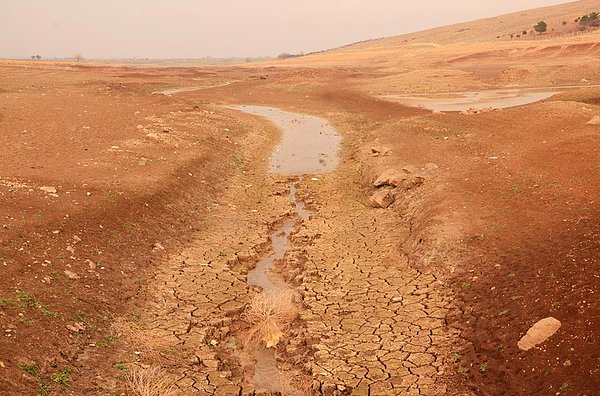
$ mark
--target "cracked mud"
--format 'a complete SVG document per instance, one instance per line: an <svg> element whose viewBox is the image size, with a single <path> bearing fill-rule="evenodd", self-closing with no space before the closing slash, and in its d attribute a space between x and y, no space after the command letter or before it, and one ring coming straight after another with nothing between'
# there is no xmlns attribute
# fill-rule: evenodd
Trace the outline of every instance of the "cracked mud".
<svg viewBox="0 0 600 396"><path fill-rule="evenodd" d="M355 182L355 175L343 164L333 173L291 182L282 176L268 176L265 162L258 171L239 175L211 213L209 227L189 249L173 257L170 264L157 278L159 298L148 316L149 328L142 339L154 341L142 348L141 361L168 367L178 378L176 384L182 394L301 394L444 395L447 389L439 379L444 373L444 348L452 337L447 333L445 318L451 305L442 283L435 275L412 268L400 242L410 237L410 226L384 210L376 210L367 205L366 197ZM292 287L302 296L300 318L284 336L274 353L258 348L249 359L240 337L245 326L242 313L256 292L255 286L267 291L273 288Z"/></svg>

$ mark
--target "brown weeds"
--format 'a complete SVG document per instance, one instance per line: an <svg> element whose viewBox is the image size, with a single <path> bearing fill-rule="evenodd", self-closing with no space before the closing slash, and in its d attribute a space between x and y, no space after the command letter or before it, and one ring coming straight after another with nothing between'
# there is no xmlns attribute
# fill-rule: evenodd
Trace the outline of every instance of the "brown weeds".
<svg viewBox="0 0 600 396"><path fill-rule="evenodd" d="M247 335L247 344L252 345L256 343L264 342L268 348L275 347L284 335L284 333L298 316L299 309L295 301L296 297L294 292L287 290L279 290L260 294L254 297L244 312L244 319L251 325Z"/></svg>
<svg viewBox="0 0 600 396"><path fill-rule="evenodd" d="M157 366L153 366L146 368L136 366L131 369L128 375L128 394L134 396L175 396L177 391L171 378L163 368Z"/></svg>

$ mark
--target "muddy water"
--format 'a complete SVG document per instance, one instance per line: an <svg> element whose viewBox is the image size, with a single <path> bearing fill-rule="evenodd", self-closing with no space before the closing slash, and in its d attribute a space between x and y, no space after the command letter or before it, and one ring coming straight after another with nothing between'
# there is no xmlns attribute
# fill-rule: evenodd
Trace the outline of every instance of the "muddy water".
<svg viewBox="0 0 600 396"><path fill-rule="evenodd" d="M387 95L382 98L399 103L407 106L414 107L422 107L434 111L465 111L473 108L478 109L490 108L491 107L500 109L520 106L541 101L562 92L557 90L540 90L500 89L502 90L490 90L475 92L464 92L451 95L447 94L435 94L428 97L422 96L405 96Z"/></svg>
<svg viewBox="0 0 600 396"><path fill-rule="evenodd" d="M180 93L186 92L190 92L205 89L220 87L230 85L234 81L230 81L220 84L210 85L198 86L178 87L165 89L157 91L152 92L152 94L160 94L168 96Z"/></svg>
<svg viewBox="0 0 600 396"><path fill-rule="evenodd" d="M326 120L317 117L287 112L274 108L255 106L236 106L230 108L265 117L281 129L283 136L271 160L270 173L291 176L301 176L311 174L320 174L333 170L338 164L338 153L341 137ZM289 238L298 221L307 220L310 215L303 202L297 199L297 189L295 181L289 184L289 202L294 206L295 218L288 219L271 234L272 253L258 262L255 268L248 272L247 280L250 285L260 286L265 294L292 289L281 277L272 274L271 270L275 262L284 259L289 246ZM278 370L274 350L259 348L254 351L255 366L254 385L260 390L293 394L293 387L289 379Z"/></svg>
<svg viewBox="0 0 600 396"><path fill-rule="evenodd" d="M278 292L282 290L291 290L291 288L282 278L271 273L274 263L278 260L282 260L289 247L289 238L297 221L293 219L288 219L278 228L272 233L271 237L272 249L273 253L259 261L254 269L249 271L247 277L248 284L252 285L259 286L263 289L263 293L269 293ZM276 358L274 351L263 347L259 347L253 351L253 355L256 362L253 380L254 385L260 390L267 390L273 392L281 391L284 389L289 393L293 388L289 378L285 376L278 370ZM297 200L296 193L296 183L290 183L290 201L295 208L295 214L302 220L309 218L310 212L306 210L303 202Z"/></svg>
<svg viewBox="0 0 600 396"><path fill-rule="evenodd" d="M338 164L337 152L339 148L341 137L328 121L318 117L284 111L275 108L259 106L234 106L230 108L267 118L283 131L282 139L276 148L271 160L270 171L275 174L292 175L319 174L333 170Z"/></svg>

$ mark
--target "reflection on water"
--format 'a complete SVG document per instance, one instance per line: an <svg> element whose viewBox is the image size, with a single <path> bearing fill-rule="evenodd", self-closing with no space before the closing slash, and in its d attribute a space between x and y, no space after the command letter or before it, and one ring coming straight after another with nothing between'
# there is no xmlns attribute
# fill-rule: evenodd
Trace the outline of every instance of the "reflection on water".
<svg viewBox="0 0 600 396"><path fill-rule="evenodd" d="M429 96L405 96L391 95L381 96L385 99L403 104L403 105L413 107L422 107L434 111L462 111L473 109L495 108L500 109L520 106L541 101L561 92L554 90L532 90L510 89L501 89L499 90L490 90L475 92L467 92L452 94L433 94Z"/></svg>
<svg viewBox="0 0 600 396"><path fill-rule="evenodd" d="M338 164L337 152L339 148L341 137L329 122L321 118L313 116L288 112L269 107L257 106L231 106L231 108L267 118L282 130L282 139L276 148L272 158L270 169L271 173L289 175L321 174L333 170Z"/></svg>

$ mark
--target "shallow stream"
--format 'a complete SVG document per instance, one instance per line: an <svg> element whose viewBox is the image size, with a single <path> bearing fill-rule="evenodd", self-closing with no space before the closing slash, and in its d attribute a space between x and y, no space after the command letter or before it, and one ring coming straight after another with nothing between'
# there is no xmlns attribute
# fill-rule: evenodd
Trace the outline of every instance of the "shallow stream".
<svg viewBox="0 0 600 396"><path fill-rule="evenodd" d="M332 170L339 164L337 155L341 138L329 122L318 117L288 112L274 108L255 106L236 106L231 108L267 118L282 130L282 138L271 159L270 172L274 174L302 177L308 175L321 174ZM262 287L262 293L271 293L283 290L291 290L290 286L280 277L270 272L276 261L283 260L289 247L289 238L298 221L307 220L311 214L297 198L296 182L290 182L289 187L290 191L289 198L294 208L295 216L287 220L271 234L272 253L258 262L255 268L248 272L247 279L249 285ZM260 347L253 352L256 363L253 381L257 389L275 392L293 389L289 379L278 370L274 350Z"/></svg>
<svg viewBox="0 0 600 396"><path fill-rule="evenodd" d="M429 96L411 96L389 95L382 96L384 99L402 104L411 107L420 107L435 111L449 112L454 111L465 111L473 108L475 109L494 108L501 109L520 106L541 101L562 92L557 90L534 90L512 89L499 89L474 92L466 92L451 94L433 94Z"/></svg>

